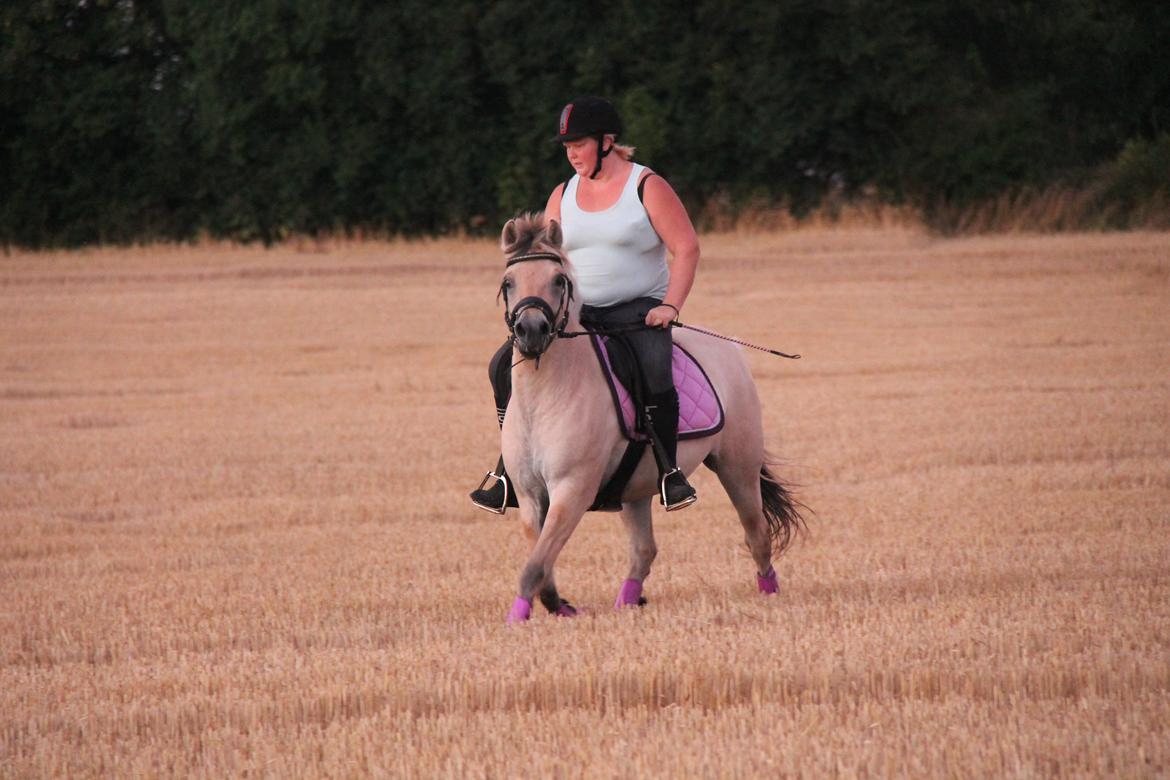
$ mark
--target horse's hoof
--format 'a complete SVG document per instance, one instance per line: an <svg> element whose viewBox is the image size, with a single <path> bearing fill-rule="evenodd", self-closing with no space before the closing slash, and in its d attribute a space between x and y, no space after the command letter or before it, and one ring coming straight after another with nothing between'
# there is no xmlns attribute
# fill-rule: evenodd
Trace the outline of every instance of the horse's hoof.
<svg viewBox="0 0 1170 780"><path fill-rule="evenodd" d="M518 596L514 602L507 617L507 624L512 625L524 622L528 620L531 614L532 602L522 597Z"/></svg>
<svg viewBox="0 0 1170 780"><path fill-rule="evenodd" d="M560 605L554 614L558 617L575 617L579 615L579 611L566 601L562 601Z"/></svg>
<svg viewBox="0 0 1170 780"><path fill-rule="evenodd" d="M760 592L767 595L775 595L778 591L778 585L777 576L774 567L769 567L768 573L761 575L757 574L757 583Z"/></svg>
<svg viewBox="0 0 1170 780"><path fill-rule="evenodd" d="M627 606L641 606L647 602L641 597L642 587L642 582L632 579L627 579L624 582L615 602L615 609L619 610Z"/></svg>

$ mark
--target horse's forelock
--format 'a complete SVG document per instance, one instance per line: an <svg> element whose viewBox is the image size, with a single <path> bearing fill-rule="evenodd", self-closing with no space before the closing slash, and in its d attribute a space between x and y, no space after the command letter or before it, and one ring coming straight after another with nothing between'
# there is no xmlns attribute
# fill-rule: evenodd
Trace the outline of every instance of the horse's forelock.
<svg viewBox="0 0 1170 780"><path fill-rule="evenodd" d="M560 228L546 218L543 212L527 212L519 215L506 224L501 239L501 247L507 257L534 252L546 251L563 254L560 244Z"/></svg>

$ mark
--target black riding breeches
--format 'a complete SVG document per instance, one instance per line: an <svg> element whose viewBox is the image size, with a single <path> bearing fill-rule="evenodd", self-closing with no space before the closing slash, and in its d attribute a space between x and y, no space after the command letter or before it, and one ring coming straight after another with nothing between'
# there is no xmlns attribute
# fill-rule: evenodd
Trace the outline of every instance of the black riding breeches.
<svg viewBox="0 0 1170 780"><path fill-rule="evenodd" d="M637 356L643 377L645 391L648 396L671 392L674 388L672 369L672 339L670 330L661 328L647 328L643 330L635 330L622 334ZM601 329L644 324L646 316L650 310L661 304L660 300L652 298L640 298L630 302L608 307L597 307L583 306L581 314L582 323L588 326L597 326Z"/></svg>
<svg viewBox="0 0 1170 780"><path fill-rule="evenodd" d="M672 341L670 329L648 328L624 333L623 337L628 340L638 357L648 396L669 393L674 390L672 370ZM596 326L601 329L643 324L649 311L660 304L659 300L651 298L640 298L633 301L608 307L583 306L581 314L582 324ZM511 394L512 341L508 340L496 352L489 365L489 378L492 384L498 414L501 422Z"/></svg>

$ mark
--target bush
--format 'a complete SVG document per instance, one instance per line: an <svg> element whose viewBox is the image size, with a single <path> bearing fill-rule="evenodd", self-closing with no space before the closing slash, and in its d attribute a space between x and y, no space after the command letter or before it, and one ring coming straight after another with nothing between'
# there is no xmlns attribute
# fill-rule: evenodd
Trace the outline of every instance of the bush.
<svg viewBox="0 0 1170 780"><path fill-rule="evenodd" d="M1103 226L1118 228L1170 228L1170 132L1152 140L1136 139L1127 143L1116 160L1102 168L1099 181L1095 187L1094 208L1100 212Z"/></svg>

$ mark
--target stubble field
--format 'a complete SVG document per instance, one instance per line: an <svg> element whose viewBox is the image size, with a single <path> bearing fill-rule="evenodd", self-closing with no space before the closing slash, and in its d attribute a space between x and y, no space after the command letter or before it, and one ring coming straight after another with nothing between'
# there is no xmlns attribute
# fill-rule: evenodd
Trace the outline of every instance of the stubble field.
<svg viewBox="0 0 1170 780"><path fill-rule="evenodd" d="M777 564L781 595L760 597L737 519L711 473L698 474L699 505L655 520L660 551L641 610L611 610L626 568L626 538L616 515L588 515L557 565L562 594L591 612L573 621L540 614L520 629L503 626L528 544L514 511L503 519L472 509L465 496L496 457L498 438L484 366L505 332L494 299L501 257L490 242L292 244L273 250L234 247L152 248L0 257L0 776L529 777L1167 776L1170 760L1170 234L936 239L906 229L707 236L698 285L683 319L805 357L796 363L751 353L770 445L811 508L810 531Z"/></svg>

